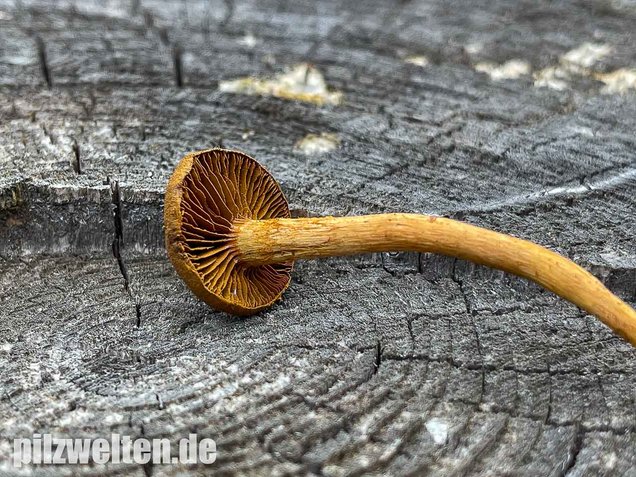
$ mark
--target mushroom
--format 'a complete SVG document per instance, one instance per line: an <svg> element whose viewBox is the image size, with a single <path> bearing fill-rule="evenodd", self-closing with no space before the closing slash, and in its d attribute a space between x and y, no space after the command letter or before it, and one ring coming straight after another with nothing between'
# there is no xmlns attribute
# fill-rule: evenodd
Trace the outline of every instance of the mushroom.
<svg viewBox="0 0 636 477"><path fill-rule="evenodd" d="M294 260L385 251L411 251L439 253L495 268L529 279L594 315L636 347L636 311L612 293L588 271L561 255L528 241L447 218L417 214L397 213L343 217L291 218L288 204L278 183L257 161L242 152L215 148L191 153L183 158L173 173L166 190L164 216L166 245L169 257L178 273L197 296L215 309L242 316L254 314L268 307L278 300L290 282Z"/></svg>

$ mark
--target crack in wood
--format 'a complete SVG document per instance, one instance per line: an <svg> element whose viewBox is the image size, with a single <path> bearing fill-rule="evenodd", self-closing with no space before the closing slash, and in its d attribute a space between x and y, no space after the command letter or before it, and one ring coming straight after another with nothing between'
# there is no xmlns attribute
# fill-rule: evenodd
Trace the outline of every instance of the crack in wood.
<svg viewBox="0 0 636 477"><path fill-rule="evenodd" d="M183 77L183 63L182 58L183 50L179 45L175 45L173 49L173 55L172 53L174 71L175 83L178 88L182 88L184 84Z"/></svg>
<svg viewBox="0 0 636 477"><path fill-rule="evenodd" d="M75 138L73 138L72 143L73 160L72 160L71 164L74 171L78 175L82 173L81 167L80 150L79 144Z"/></svg>
<svg viewBox="0 0 636 477"><path fill-rule="evenodd" d="M581 451L583 445L584 435L582 426L575 424L575 433L573 441L571 446L569 450L567 459L564 463L560 477L564 477L568 475L573 472L576 465L578 456Z"/></svg>
<svg viewBox="0 0 636 477"><path fill-rule="evenodd" d="M375 357L373 365L372 375L378 374L377 373L381 365L383 356L384 349L380 340L378 340L376 346L375 353Z"/></svg>
<svg viewBox="0 0 636 477"><path fill-rule="evenodd" d="M129 283L129 277L126 265L123 258L122 251L124 244L123 228L122 207L121 197L119 184L116 180L111 182L111 189L113 209L113 215L115 235L112 244L112 249L113 255L116 259L122 276L124 279L124 288L127 293L130 294Z"/></svg>
<svg viewBox="0 0 636 477"><path fill-rule="evenodd" d="M51 74L48 63L46 47L41 37L36 35L35 40L36 44L37 52L40 68L41 73L45 81L45 83L49 89L52 87L52 81Z"/></svg>
<svg viewBox="0 0 636 477"><path fill-rule="evenodd" d="M142 309L137 297L133 292L131 288L129 274L127 266L123 256L124 240L123 210L119 182L116 180L111 182L110 179L106 179L110 182L111 190L111 200L113 207L112 211L114 224L114 237L112 243L112 251L113 255L117 261L120 272L124 280L124 289L129 298L133 301L135 309L135 324L137 328L141 327L142 317Z"/></svg>

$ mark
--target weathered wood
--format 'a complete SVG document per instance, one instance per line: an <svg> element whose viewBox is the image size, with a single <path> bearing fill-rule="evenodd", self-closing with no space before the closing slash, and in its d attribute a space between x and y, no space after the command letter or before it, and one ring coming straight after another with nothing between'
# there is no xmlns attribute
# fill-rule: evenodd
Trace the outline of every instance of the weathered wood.
<svg viewBox="0 0 636 477"><path fill-rule="evenodd" d="M220 474L260 473L334 475L451 475L636 475L636 351L594 319L528 282L460 261L430 255L386 254L300 263L282 303L254 318L238 319L216 313L192 297L166 260L162 240L162 195L169 172L184 153L221 143L256 156L280 181L297 215L316 215L406 211L448 215L541 243L583 264L630 304L636 304L636 97L632 90L605 95L599 74L636 66L632 31L636 13L629 2L430 2L188 1L0 2L0 365L0 472L13 472L6 462L12 438L48 431L63 436L99 436L116 432L178 439L192 430L217 441L218 460L211 469ZM332 89L343 92L342 105L321 105L218 91L219 82L249 75L271 76L304 61L316 66ZM534 86L531 74L501 81L475 69L480 61L501 64L512 59L527 61L534 72L561 65L568 75L563 89ZM180 467L68 467L55 468L63 474L174 475ZM590 67L565 67L561 57L587 41L612 47ZM294 145L307 134L334 133L340 146L325 154L305 153Z"/></svg>

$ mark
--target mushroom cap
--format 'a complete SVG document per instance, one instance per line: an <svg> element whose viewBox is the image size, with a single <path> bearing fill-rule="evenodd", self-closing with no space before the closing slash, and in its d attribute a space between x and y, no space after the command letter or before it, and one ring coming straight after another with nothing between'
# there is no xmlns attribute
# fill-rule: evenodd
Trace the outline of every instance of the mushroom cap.
<svg viewBox="0 0 636 477"><path fill-rule="evenodd" d="M164 216L165 239L168 255L179 275L197 296L215 309L242 316L253 314L269 306L279 298L290 283L292 263L254 266L242 263L235 242L234 224L238 221L290 217L289 207L280 187L270 174L254 159L241 152L216 148L191 153L185 156L176 167L169 181L165 195Z"/></svg>

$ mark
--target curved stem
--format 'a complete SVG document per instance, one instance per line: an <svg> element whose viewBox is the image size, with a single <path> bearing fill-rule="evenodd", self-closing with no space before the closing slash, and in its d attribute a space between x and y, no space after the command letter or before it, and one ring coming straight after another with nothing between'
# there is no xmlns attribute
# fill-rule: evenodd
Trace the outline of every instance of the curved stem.
<svg viewBox="0 0 636 477"><path fill-rule="evenodd" d="M612 293L590 273L567 258L531 242L450 219L414 214L380 214L366 216L252 220L235 224L236 244L242 261L253 265L290 262L296 259L310 259L322 257L386 251L413 251L438 253L467 260L511 273L531 280L594 315L636 347L636 311Z"/></svg>

